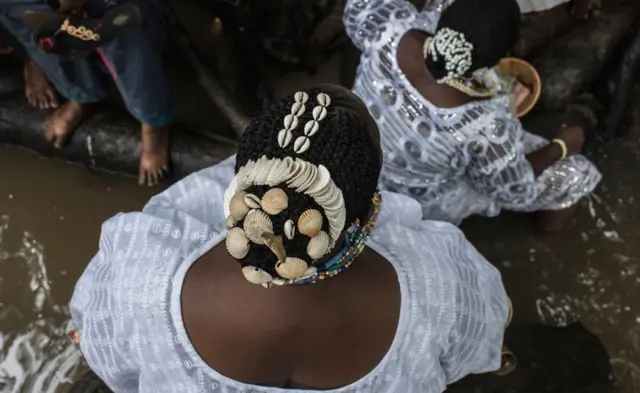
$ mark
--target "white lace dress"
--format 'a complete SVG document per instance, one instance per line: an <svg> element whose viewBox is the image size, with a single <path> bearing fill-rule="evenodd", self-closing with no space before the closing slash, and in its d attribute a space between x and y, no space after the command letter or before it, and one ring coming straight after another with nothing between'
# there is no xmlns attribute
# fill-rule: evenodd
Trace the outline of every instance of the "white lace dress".
<svg viewBox="0 0 640 393"><path fill-rule="evenodd" d="M225 377L208 366L195 350L186 332L181 313L181 292L185 276L192 263L226 237L223 209L223 194L234 175L235 156L220 164L191 175L152 199L141 212L117 215L103 224L98 252L79 279L71 301L71 312L75 325L80 331L80 347L91 368L116 393L296 393L301 391L248 385ZM378 366L360 380L340 389L327 391L339 393L442 393L448 384L468 374L491 371L499 367L504 325L507 319L508 303L499 272L480 255L456 227L446 223L421 221L419 204L405 196L383 192L383 201L376 227L367 245L386 258L395 268L401 289L401 308L397 331L390 349Z"/></svg>
<svg viewBox="0 0 640 393"><path fill-rule="evenodd" d="M549 143L545 139L524 131L520 122L510 111L509 95L502 94L492 99L472 102L459 107L446 109L437 107L427 100L411 85L397 64L397 45L407 31L414 29L431 33L435 32L441 11L446 5L447 1L433 1L420 13L406 0L348 0L344 15L347 33L362 52L353 91L361 97L379 126L385 161L381 181L382 188L411 196L421 202L424 218L442 220L457 224L473 213L494 216L504 209L527 212L539 210L560 210L572 205L595 188L601 178L600 172L581 154L556 163L536 178L525 155ZM498 83L497 75L492 71L487 77Z"/></svg>

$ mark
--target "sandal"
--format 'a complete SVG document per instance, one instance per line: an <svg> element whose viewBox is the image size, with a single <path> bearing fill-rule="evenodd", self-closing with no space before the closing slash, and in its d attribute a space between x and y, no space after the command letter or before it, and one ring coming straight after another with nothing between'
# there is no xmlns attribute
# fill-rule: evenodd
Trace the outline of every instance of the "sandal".
<svg viewBox="0 0 640 393"><path fill-rule="evenodd" d="M39 49L45 52L63 57L79 58L86 57L102 45L108 42L130 27L142 24L142 18L138 8L134 4L126 3L108 9L101 18L86 18L82 16L63 14L51 11L26 11L23 15L23 19L29 28L36 31L33 37L34 42Z"/></svg>

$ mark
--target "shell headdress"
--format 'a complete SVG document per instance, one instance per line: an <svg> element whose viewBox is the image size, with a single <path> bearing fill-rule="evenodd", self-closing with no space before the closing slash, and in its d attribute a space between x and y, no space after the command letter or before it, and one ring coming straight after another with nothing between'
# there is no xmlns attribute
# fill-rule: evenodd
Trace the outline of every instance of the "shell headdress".
<svg viewBox="0 0 640 393"><path fill-rule="evenodd" d="M227 225L230 229L226 244L231 256L244 258L252 244L268 246L278 258L275 269L280 279L256 267L244 266L243 273L250 282L268 287L273 284L280 285L289 281L314 274L313 261L318 260L331 251L342 234L346 221L346 208L342 192L333 181L327 168L322 165L317 165L291 155L281 159L263 157L255 161L251 160L241 167L224 194L224 210ZM283 120L283 128L274 136L282 149L293 149L294 154L302 154L311 148L313 136L320 132L320 123L327 115L327 109L331 104L330 96L324 93L317 94L317 105L312 108L312 119L299 128L299 119L305 112L310 97L304 92L297 92L289 114ZM289 240L299 235L311 238L307 247L308 260L286 256L281 237L274 235L274 229L270 216L279 214L287 210L288 200L285 189L309 196L319 205L322 211L311 209L305 211L297 217L287 219L281 231ZM253 186L266 186L271 187L262 195L247 194L246 190ZM242 229L235 223L244 220Z"/></svg>

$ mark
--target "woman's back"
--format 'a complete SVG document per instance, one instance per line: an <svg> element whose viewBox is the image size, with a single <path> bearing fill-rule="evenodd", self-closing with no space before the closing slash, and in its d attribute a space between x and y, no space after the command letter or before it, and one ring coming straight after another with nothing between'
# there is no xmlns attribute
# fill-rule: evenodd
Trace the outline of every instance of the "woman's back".
<svg viewBox="0 0 640 393"><path fill-rule="evenodd" d="M205 361L220 373L237 380L258 385L325 390L345 386L358 380L376 367L390 348L396 332L400 310L400 287L393 266L370 249L364 252L357 264L334 279L310 286L284 288L280 291L267 291L246 281L237 271L237 262L231 259L223 246L219 245L196 262L187 274L183 290L183 316L188 334L195 348Z"/></svg>

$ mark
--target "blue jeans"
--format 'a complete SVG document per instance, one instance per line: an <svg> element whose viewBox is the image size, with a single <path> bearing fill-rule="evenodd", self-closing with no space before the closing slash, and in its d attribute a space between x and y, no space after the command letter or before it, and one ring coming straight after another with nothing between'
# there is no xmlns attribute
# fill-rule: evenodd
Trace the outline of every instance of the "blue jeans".
<svg viewBox="0 0 640 393"><path fill-rule="evenodd" d="M93 103L105 99L108 94L108 83L105 68L114 80L123 98L128 111L140 122L154 126L167 126L173 121L173 104L169 88L162 65L161 28L161 11L154 1L132 1L140 10L143 20L143 25L129 28L116 38L100 47L95 53L84 59L63 59L57 56L45 53L38 49L32 40L33 31L28 28L22 20L22 13L27 10L52 10L44 0L0 0L0 23L22 43L32 59L39 64L60 94L67 99L85 103ZM87 0L87 11L95 15L104 12L105 0Z"/></svg>

